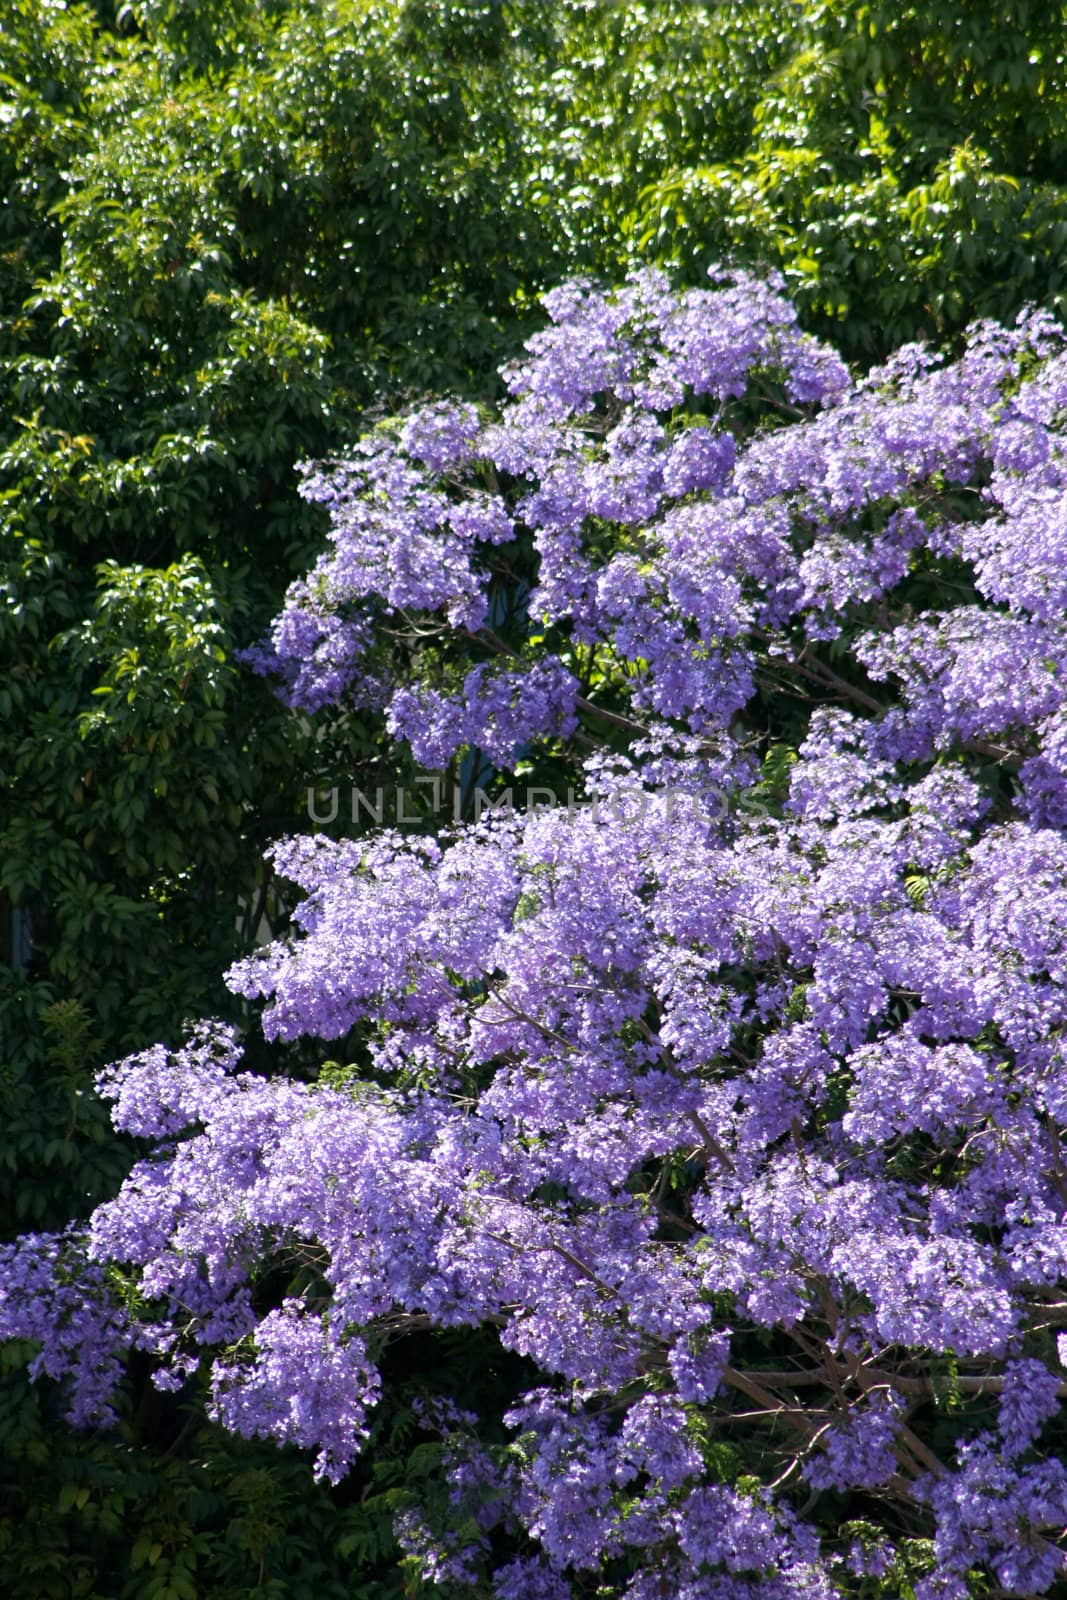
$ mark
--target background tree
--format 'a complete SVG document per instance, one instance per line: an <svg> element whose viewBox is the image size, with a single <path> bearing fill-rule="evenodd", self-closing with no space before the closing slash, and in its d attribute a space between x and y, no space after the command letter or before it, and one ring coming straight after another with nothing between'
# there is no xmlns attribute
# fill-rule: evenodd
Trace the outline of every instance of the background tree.
<svg viewBox="0 0 1067 1600"><path fill-rule="evenodd" d="M625 228L635 249L677 262L698 276L709 252L748 261L773 261L782 269L806 327L835 337L851 359L875 359L909 338L952 339L977 315L1010 320L1025 300L1062 308L1067 282L1063 265L1067 223L1062 173L1067 139L1065 9L1019 0L992 15L984 5L957 0L933 6L820 2L791 7L793 23L774 70L760 88L742 150L679 144L672 148L672 170L659 172L640 196Z"/></svg>

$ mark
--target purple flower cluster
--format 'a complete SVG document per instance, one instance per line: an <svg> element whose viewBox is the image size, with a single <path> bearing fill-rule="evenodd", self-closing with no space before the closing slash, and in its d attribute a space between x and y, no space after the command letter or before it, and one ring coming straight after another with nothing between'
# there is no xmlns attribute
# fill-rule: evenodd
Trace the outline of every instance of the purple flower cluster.
<svg viewBox="0 0 1067 1600"><path fill-rule="evenodd" d="M271 644L296 704L372 703L430 767L475 746L506 772L532 746L583 796L571 809L488 815L432 840L403 834L282 840L274 864L305 893L292 934L231 970L231 988L263 1004L268 1037L341 1040L357 1028L362 1074L312 1087L239 1073L235 1038L207 1029L178 1053L156 1048L109 1068L100 1082L120 1125L157 1145L89 1226L86 1275L74 1292L51 1242L27 1241L3 1259L3 1332L40 1341L44 1368L85 1388L85 1356L134 1342L155 1353L164 1385L211 1351L215 1413L230 1427L315 1448L319 1472L336 1479L362 1446L380 1381L371 1354L382 1331L489 1325L543 1377L504 1417L514 1442L502 1463L480 1452L477 1418L452 1418L447 1459L456 1506L477 1500L479 1537L456 1546L411 1513L399 1531L430 1581L503 1600L563 1600L620 1571L618 1600L830 1600L892 1570L890 1545L837 1543L802 1513L813 1496L856 1493L932 1548L933 1569L908 1581L921 1600L965 1596L976 1568L1010 1594L1044 1594L1062 1575L1067 1476L1041 1443L1066 1381L1047 1348L1067 1270L1067 839L1067 519L1063 514L1067 357L1062 329L1035 314L1008 330L979 325L956 361L913 346L859 380L804 334L777 288L744 275L683 296L646 273L609 295L584 282L559 289L495 419L454 404L427 407L306 475L306 493L330 507L333 547L291 597ZM252 1285L265 1262L313 1262L319 1293L259 1312ZM135 1272L152 1314L109 1310L99 1273ZM785 751L764 736L780 702L802 731ZM951 1380L960 1420L954 1435L929 1423ZM497 1527L520 1552L487 1572ZM493 624L502 591L522 616Z"/></svg>
<svg viewBox="0 0 1067 1600"><path fill-rule="evenodd" d="M27 1234L11 1245L0 1246L0 1339L30 1341L39 1347L28 1366L32 1379L45 1375L66 1382L69 1420L78 1427L115 1421L112 1399L123 1372L122 1356L134 1340L132 1330L120 1312L107 1303L105 1276L100 1267L86 1265L83 1241L72 1229L62 1235Z"/></svg>
<svg viewBox="0 0 1067 1600"><path fill-rule="evenodd" d="M572 734L577 725L574 706L579 684L559 660L536 662L522 670L492 669L481 663L466 674L459 692L449 697L425 685L415 690L396 689L388 711L388 730L394 737L407 739L418 762L429 769L444 768L455 753L463 747L478 747L502 770L512 767L518 747L533 738Z"/></svg>
<svg viewBox="0 0 1067 1600"><path fill-rule="evenodd" d="M891 1478L897 1468L895 1450L899 1402L882 1391L875 1393L866 1406L840 1424L829 1428L823 1440L823 1450L812 1457L805 1470L806 1479L818 1489L877 1488Z"/></svg>
<svg viewBox="0 0 1067 1600"><path fill-rule="evenodd" d="M369 1432L365 1417L380 1395L380 1382L376 1369L368 1363L365 1345L358 1336L347 1336L326 1317L314 1317L300 1302L286 1301L279 1310L267 1313L255 1326L253 1359L246 1363L238 1359L216 1361L213 1377L212 1415L233 1431L247 1436L258 1435L317 1449L316 1473L335 1480L342 1475Z"/></svg>

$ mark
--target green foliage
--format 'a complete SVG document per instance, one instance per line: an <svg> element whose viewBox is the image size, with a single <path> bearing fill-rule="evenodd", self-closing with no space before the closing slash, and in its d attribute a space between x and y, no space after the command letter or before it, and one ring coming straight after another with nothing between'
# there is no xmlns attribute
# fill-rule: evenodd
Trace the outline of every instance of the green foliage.
<svg viewBox="0 0 1067 1600"><path fill-rule="evenodd" d="M86 1009L76 1000L48 1002L45 984L32 985L16 976L6 988L5 1002L41 1043L38 1052L24 1052L0 1064L0 1208L10 1230L57 1228L113 1194L128 1166L128 1154L113 1134L105 1108L91 1089L93 1073L103 1062L99 1040Z"/></svg>
<svg viewBox="0 0 1067 1600"><path fill-rule="evenodd" d="M178 1400L155 1390L135 1363L115 1435L76 1440L55 1427L56 1395L49 1381L28 1390L21 1372L27 1349L12 1344L0 1352L0 1447L12 1468L0 1525L0 1560L6 1600L352 1600L409 1600L419 1591L402 1563L392 1529L396 1513L428 1499L445 1516L447 1493L438 1476L441 1446L417 1421L412 1401L461 1384L475 1401L502 1381L502 1367L519 1365L501 1354L485 1331L467 1337L418 1335L385 1359L389 1390L375 1418L372 1444L348 1481L335 1491L311 1483L306 1459L300 1452L236 1438L203 1420L203 1395L192 1393Z"/></svg>
<svg viewBox="0 0 1067 1600"><path fill-rule="evenodd" d="M1067 241L1067 197L1061 177L1067 130L1065 8L1018 0L993 14L974 0L948 0L935 6L814 0L797 9L788 47L752 109L750 137L741 151L721 144L676 146L673 169L650 180L631 223L633 247L665 255L696 276L709 259L719 256L778 265L808 326L834 338L853 357L871 360L910 338L950 339L978 314L1009 320L1026 300L1067 307L1063 246Z"/></svg>
<svg viewBox="0 0 1067 1600"><path fill-rule="evenodd" d="M255 802L255 776L240 708L258 697L266 718L268 752L272 712L267 694L237 696L221 602L201 562L189 557L161 572L107 565L99 570L96 597L85 602L88 615L68 628L77 589L67 563L46 555L38 541L14 537L7 569L7 628L0 622L0 651L5 658L7 808L0 832L0 878L12 901L31 906L35 947L33 972L90 1011L110 1051L175 1026L182 1016L215 999L218 965L235 949L235 889L254 882L264 830L245 821ZM18 1043L13 1009L28 980L7 971L0 978L0 1007ZM24 1034L18 1054L31 1061L41 1054Z"/></svg>
<svg viewBox="0 0 1067 1600"><path fill-rule="evenodd" d="M560 211L574 250L596 264L621 264L645 188L666 178L686 153L713 152L720 161L740 157L747 147L764 82L790 56L797 8L787 0L751 0L739 5L692 4L689 0L630 0L607 6L596 0L571 0L562 7L560 65L540 90L542 127L530 199Z"/></svg>
<svg viewBox="0 0 1067 1600"><path fill-rule="evenodd" d="M113 1440L99 1440L54 1454L53 1433L36 1395L7 1379L0 1379L0 1434L15 1456L20 1471L8 1505L10 1520L0 1521L0 1559L10 1600L261 1600L348 1600L352 1562L370 1568L386 1554L396 1560L389 1515L358 1501L346 1506L326 1490L309 1485L306 1463L297 1453L236 1441L205 1424L190 1427L169 1415L149 1388L120 1432L121 1447ZM143 1441L161 1426L174 1433L166 1454L150 1448ZM369 1581L365 1593L376 1600L402 1594L400 1585Z"/></svg>
<svg viewBox="0 0 1067 1600"><path fill-rule="evenodd" d="M268 838L299 825L308 782L336 778L338 755L374 760L374 743L348 726L324 746L233 666L234 647L255 637L322 535L322 518L296 498L293 465L355 432L368 402L422 388L491 386L510 294L552 258L546 232L521 219L514 106L527 55L511 41L524 9L496 4L253 5L242 0L87 7L5 2L0 45L0 177L10 201L0 221L0 383L9 401L0 434L0 888L33 921L33 978L90 1008L109 1052L176 1030L184 1016L226 1005L216 977L278 907L259 860ZM0 977L0 1057L40 1058L32 1018Z"/></svg>

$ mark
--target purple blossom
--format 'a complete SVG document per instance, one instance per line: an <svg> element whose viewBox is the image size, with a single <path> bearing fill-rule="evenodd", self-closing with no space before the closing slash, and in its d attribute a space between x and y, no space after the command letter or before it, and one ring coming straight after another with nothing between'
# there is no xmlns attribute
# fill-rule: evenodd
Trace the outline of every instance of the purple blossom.
<svg viewBox="0 0 1067 1600"><path fill-rule="evenodd" d="M821 1439L822 1453L813 1457L805 1466L804 1475L814 1488L844 1491L853 1488L876 1488L885 1482L897 1469L894 1447L897 1431L897 1418L901 1408L899 1400L882 1391L872 1394L862 1408L852 1411L843 1423L832 1425Z"/></svg>
<svg viewBox="0 0 1067 1600"><path fill-rule="evenodd" d="M742 273L684 293L646 272L614 291L572 282L547 297L550 324L505 375L509 396L492 418L456 401L427 405L304 473L304 493L330 512L330 544L256 653L296 707L358 707L432 769L479 749L504 777L545 764L572 802L456 823L435 838L393 832L281 840L273 864L303 895L288 934L230 970L270 1039L355 1040L356 1068L316 1085L241 1073L235 1034L203 1027L180 1049L147 1048L100 1075L117 1125L154 1146L79 1236L29 1236L0 1258L0 1333L37 1343L33 1370L65 1381L79 1422L103 1418L130 1347L150 1353L165 1389L212 1357L214 1413L231 1429L299 1444L334 1481L365 1445L381 1381L370 1352L405 1329L487 1327L539 1377L496 1418L442 1400L421 1421L441 1434L447 1518L413 1507L397 1530L428 1582L507 1600L557 1600L617 1582L626 1600L830 1600L854 1579L887 1585L917 1538L932 1540L933 1568L911 1582L918 1600L964 1600L972 1571L1013 1594L1043 1594L1061 1577L1067 1477L1041 1444L1065 1380L1039 1357L1067 1270L1067 1055L1067 640L1063 501L1067 370L1063 331L1044 315L974 328L958 358L911 346L863 377L801 331L780 286ZM807 1492L853 1494L889 1509L896 1544L864 1536L847 1551L797 1509ZM297 1256L321 1281L316 1302L261 1303L263 1268ZM958 1386L951 1429L930 1426L949 1368ZM768 383L794 410L760 412Z"/></svg>
<svg viewBox="0 0 1067 1600"><path fill-rule="evenodd" d="M1046 1421L1059 1411L1060 1378L1042 1362L1032 1358L1023 1358L1009 1362L1005 1369L998 1414L998 1426L1007 1455L1021 1454L1036 1442Z"/></svg>
<svg viewBox="0 0 1067 1600"><path fill-rule="evenodd" d="M297 1301L286 1301L278 1311L268 1313L256 1326L254 1355L251 1361L218 1359L213 1369L212 1415L234 1431L317 1448L315 1475L335 1482L343 1475L368 1432L366 1413L378 1400L380 1385L376 1371L368 1365L364 1343L354 1335L341 1341L331 1335L323 1319L307 1312Z"/></svg>
<svg viewBox="0 0 1067 1600"><path fill-rule="evenodd" d="M122 1358L133 1337L118 1307L110 1304L103 1271L85 1261L85 1239L72 1229L63 1234L28 1234L11 1244L0 1246L0 1339L33 1341L40 1347L28 1365L31 1380L45 1376L60 1381L66 1390L68 1420L77 1427L104 1424L115 1420L114 1397L124 1370Z"/></svg>

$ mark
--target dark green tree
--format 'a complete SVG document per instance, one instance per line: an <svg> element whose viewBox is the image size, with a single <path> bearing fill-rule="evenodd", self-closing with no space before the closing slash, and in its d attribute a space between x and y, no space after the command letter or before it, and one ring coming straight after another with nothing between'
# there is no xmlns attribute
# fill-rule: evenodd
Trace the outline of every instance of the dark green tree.
<svg viewBox="0 0 1067 1600"><path fill-rule="evenodd" d="M715 256L778 266L808 327L834 338L853 358L870 361L912 338L954 339L976 315L1009 320L1030 300L1062 310L1067 302L1067 196L1062 162L1067 146L1067 14L1063 6L1020 0L992 9L977 0L949 0L929 5L814 0L795 7L789 42L751 109L751 127L743 147L676 145L673 169L652 177L626 227L634 249L671 260L695 276Z"/></svg>

